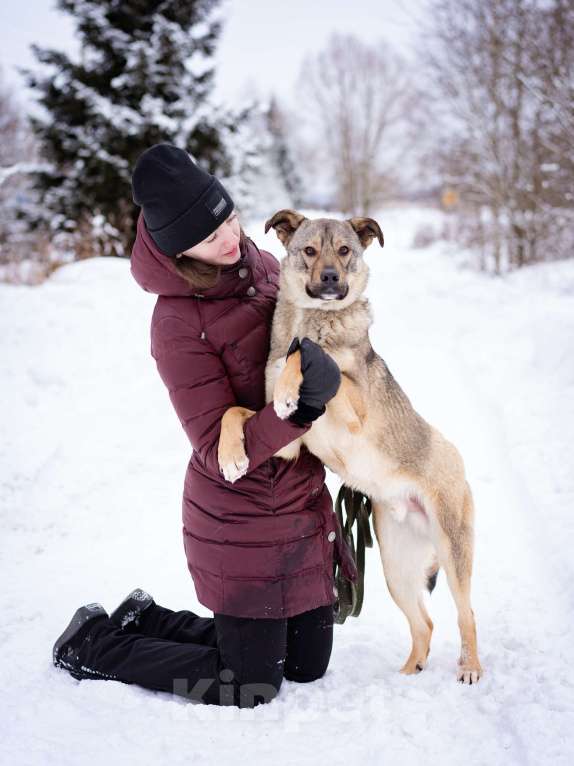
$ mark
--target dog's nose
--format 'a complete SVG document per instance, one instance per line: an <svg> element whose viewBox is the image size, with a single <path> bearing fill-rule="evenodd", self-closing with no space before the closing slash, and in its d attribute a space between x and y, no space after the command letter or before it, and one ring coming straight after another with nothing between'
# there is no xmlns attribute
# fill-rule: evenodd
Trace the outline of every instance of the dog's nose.
<svg viewBox="0 0 574 766"><path fill-rule="evenodd" d="M339 282L339 275L335 267L327 266L322 270L320 278L323 283L327 285Z"/></svg>

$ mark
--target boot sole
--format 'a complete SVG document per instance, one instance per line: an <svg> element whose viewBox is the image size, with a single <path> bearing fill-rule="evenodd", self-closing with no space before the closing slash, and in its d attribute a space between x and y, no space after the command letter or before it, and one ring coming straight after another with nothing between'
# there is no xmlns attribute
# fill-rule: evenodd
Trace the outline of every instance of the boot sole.
<svg viewBox="0 0 574 766"><path fill-rule="evenodd" d="M121 629L133 621L153 603L153 597L148 593L142 589L138 588L131 592L110 615L110 621Z"/></svg>

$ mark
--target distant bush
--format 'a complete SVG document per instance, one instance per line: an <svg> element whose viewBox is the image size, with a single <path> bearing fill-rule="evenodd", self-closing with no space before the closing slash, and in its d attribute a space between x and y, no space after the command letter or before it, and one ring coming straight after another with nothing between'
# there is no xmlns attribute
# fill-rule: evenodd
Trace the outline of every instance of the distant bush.
<svg viewBox="0 0 574 766"><path fill-rule="evenodd" d="M427 223L419 225L414 234L411 247L415 249L423 249L432 245L440 238L440 234L433 225Z"/></svg>

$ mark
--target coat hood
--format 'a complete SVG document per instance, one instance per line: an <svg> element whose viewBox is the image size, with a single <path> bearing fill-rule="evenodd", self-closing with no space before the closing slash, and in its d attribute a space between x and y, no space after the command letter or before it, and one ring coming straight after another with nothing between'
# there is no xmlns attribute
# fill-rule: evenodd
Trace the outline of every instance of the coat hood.
<svg viewBox="0 0 574 766"><path fill-rule="evenodd" d="M237 279L237 271L244 266L253 268L258 257L258 251L254 243L248 237L240 252L240 258L233 264L222 267L219 281L212 288L196 288L189 285L176 269L174 259L164 254L157 246L148 231L141 211L137 225L137 233L131 255L131 272L135 280L145 291L159 295L176 297L191 296L200 296L206 298L225 298L244 291L241 281Z"/></svg>

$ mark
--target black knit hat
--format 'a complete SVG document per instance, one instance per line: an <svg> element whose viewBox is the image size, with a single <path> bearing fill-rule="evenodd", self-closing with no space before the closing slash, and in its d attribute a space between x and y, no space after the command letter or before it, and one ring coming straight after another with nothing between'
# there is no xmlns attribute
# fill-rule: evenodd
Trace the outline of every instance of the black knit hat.
<svg viewBox="0 0 574 766"><path fill-rule="evenodd" d="M234 207L234 202L217 178L198 167L184 150L167 143L161 143L153 146L142 153L137 160L132 177L132 190L134 202L143 208L143 215L149 233L160 249L168 256L174 256L194 246L210 235L229 217Z"/></svg>

